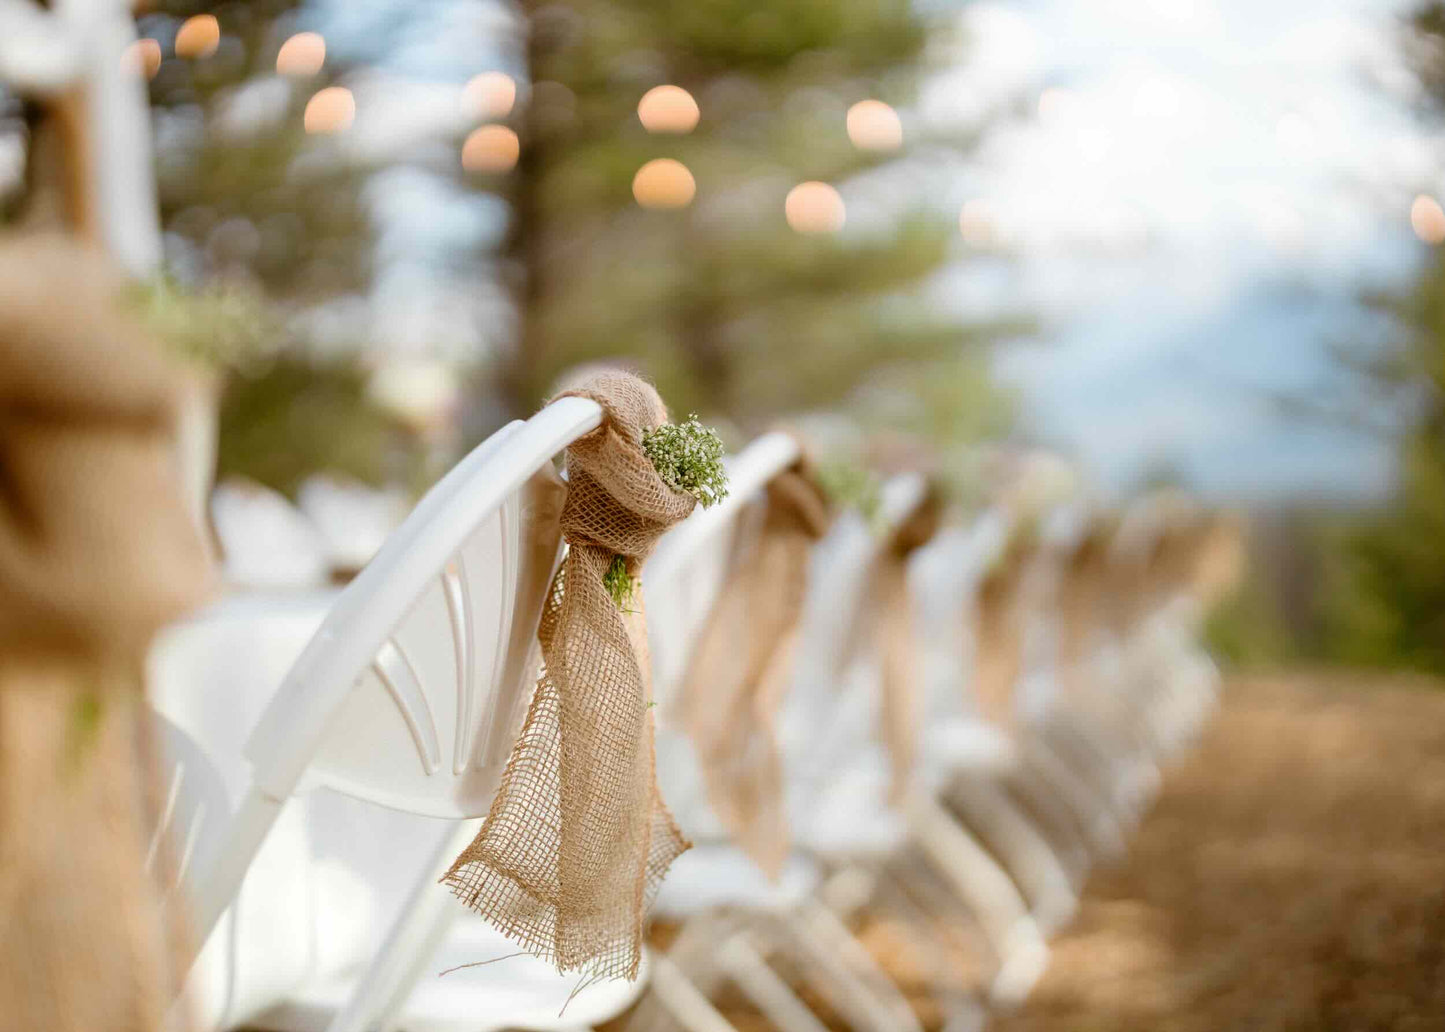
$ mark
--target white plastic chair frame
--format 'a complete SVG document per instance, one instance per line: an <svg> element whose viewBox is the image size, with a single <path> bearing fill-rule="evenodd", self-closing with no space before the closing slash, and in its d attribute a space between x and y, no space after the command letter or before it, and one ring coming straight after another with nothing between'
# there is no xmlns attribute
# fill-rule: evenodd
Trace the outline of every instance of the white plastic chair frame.
<svg viewBox="0 0 1445 1032"><path fill-rule="evenodd" d="M461 915L450 894L434 886L435 879L475 832L475 822L466 822L440 841L429 865L430 875L419 878L384 946L357 987L356 993L329 1028L334 1032L379 1026L386 1027L407 1009L407 1000L426 970L429 961L458 920L475 920ZM729 494L738 501L753 494L774 475L797 459L796 444L787 435L769 435L748 451L749 461L736 470ZM646 964L659 997L678 1006L692 1024L716 1028L722 1017L697 1005L696 992L688 987L685 977L664 958L649 955ZM663 539L694 534L698 525L714 527L731 506L725 502L723 506L699 511ZM574 1013L558 1018L562 1025L573 1026L580 1020Z"/></svg>
<svg viewBox="0 0 1445 1032"><path fill-rule="evenodd" d="M467 821L486 814L511 746L519 708L525 705L537 620L561 547L555 526L532 529L533 507L542 493L558 491L551 459L568 444L601 425L601 407L585 399L565 398L491 436L439 482L339 598L286 677L250 736L245 752L252 765L251 782L212 855L216 859L195 877L196 927L202 942L235 896L252 859L289 798L301 788L320 783L366 801L421 815ZM360 984L361 1005L348 1008L332 1027L365 1027L375 1006L392 1000L382 990L396 980L379 977ZM409 654L405 636L417 628L446 636L445 656ZM468 548L500 549L501 569L469 570ZM398 947L415 936L419 916L408 908L387 939ZM374 976L410 960L404 949L379 949ZM497 597L479 597L478 582L501 579Z"/></svg>

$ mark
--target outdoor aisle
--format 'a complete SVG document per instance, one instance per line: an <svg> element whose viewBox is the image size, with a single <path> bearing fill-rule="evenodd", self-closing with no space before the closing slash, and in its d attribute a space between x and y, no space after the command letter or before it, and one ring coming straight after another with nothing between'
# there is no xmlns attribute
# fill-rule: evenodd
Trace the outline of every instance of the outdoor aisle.
<svg viewBox="0 0 1445 1032"><path fill-rule="evenodd" d="M990 1025L998 1032L1045 1030L1273 1030L1296 1029L1402 1030L1445 1029L1445 690L1433 682L1386 675L1330 673L1244 678L1230 683L1223 711L1198 749L1167 776L1163 795L1133 841L1124 867L1094 875L1075 925L1056 940L1053 965L1022 1013Z"/></svg>

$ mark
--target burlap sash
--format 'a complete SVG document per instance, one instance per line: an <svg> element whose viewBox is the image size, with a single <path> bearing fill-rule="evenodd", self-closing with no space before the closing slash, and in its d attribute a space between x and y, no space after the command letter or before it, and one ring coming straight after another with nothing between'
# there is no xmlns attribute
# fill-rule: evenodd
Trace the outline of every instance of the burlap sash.
<svg viewBox="0 0 1445 1032"><path fill-rule="evenodd" d="M0 246L0 1002L0 1030L157 1032L183 973L176 960L189 955L182 907L161 908L158 887L146 871L147 844L160 802L140 687L144 652L154 630L201 600L211 584L204 548L188 512L178 476L173 428L183 379L115 303L124 283L109 265L60 238L44 238ZM169 855L163 845L153 859L164 873Z"/></svg>
<svg viewBox="0 0 1445 1032"><path fill-rule="evenodd" d="M1004 726L1012 725L1014 717L1014 692L1022 667L1022 652L1024 583L1033 553L1032 542L1028 534L1016 534L1011 537L1002 554L980 583L974 609L974 645L972 691L980 713L991 722Z"/></svg>
<svg viewBox="0 0 1445 1032"><path fill-rule="evenodd" d="M1080 694L1086 687L1084 683L1089 648L1100 630L1114 625L1117 620L1113 613L1116 602L1111 588L1110 549L1114 527L1109 521L1095 521L1078 544L1064 560L1058 591L1060 627L1059 657L1063 687L1072 694Z"/></svg>
<svg viewBox="0 0 1445 1032"><path fill-rule="evenodd" d="M907 562L912 553L932 539L940 528L944 509L943 496L934 484L930 484L921 503L892 531L875 564L871 581L875 632L881 666L880 722L883 741L889 752L892 779L890 797L895 804L903 800L910 785L916 761L919 734L918 671L913 600L907 586Z"/></svg>
<svg viewBox="0 0 1445 1032"><path fill-rule="evenodd" d="M812 544L825 533L832 519L827 500L804 466L778 474L767 487L766 509L760 529L732 579L724 587L698 643L679 702L679 717L694 743L712 807L728 832L770 878L777 878L789 853L789 837L784 803L782 762L774 732L774 721L791 673L791 657L807 588L807 574Z"/></svg>
<svg viewBox="0 0 1445 1032"><path fill-rule="evenodd" d="M477 836L442 879L461 900L533 954L553 962L560 971L584 970L592 977L637 977L644 917L664 871L688 846L663 803L655 783L650 680L640 591L630 612L621 612L602 581L615 555L622 555L634 576L662 533L692 512L696 500L665 485L640 446L642 431L666 421L666 411L654 388L633 376L617 372L601 374L568 395L590 398L604 407L603 426L567 448L568 490L560 525L570 549L551 586L538 631L544 668L490 812Z"/></svg>

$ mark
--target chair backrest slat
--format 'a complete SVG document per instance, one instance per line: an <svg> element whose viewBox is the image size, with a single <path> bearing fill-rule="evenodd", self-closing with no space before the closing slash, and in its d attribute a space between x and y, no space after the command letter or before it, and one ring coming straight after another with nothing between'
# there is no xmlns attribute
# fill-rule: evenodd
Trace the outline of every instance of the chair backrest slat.
<svg viewBox="0 0 1445 1032"><path fill-rule="evenodd" d="M493 435L438 483L339 599L299 658L254 730L246 749L256 786L271 798L285 798L302 780L405 811L441 817L475 817L486 813L525 701L540 610L561 549L558 517L565 490L551 460L570 443L600 425L601 407L583 398L565 398Z"/></svg>

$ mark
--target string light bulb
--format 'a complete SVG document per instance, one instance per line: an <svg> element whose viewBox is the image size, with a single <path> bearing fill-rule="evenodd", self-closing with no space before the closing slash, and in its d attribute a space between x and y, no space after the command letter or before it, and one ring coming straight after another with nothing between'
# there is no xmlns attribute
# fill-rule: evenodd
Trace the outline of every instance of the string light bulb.
<svg viewBox="0 0 1445 1032"><path fill-rule="evenodd" d="M882 151L898 150L902 145L903 138L901 121L896 111L887 103L873 99L857 102L849 108L846 117L846 129L851 142L861 150Z"/></svg>
<svg viewBox="0 0 1445 1032"><path fill-rule="evenodd" d="M695 100L689 92L675 85L660 85L646 92L639 102L637 112L642 125L649 133L684 134L691 132L699 123L700 111Z"/></svg>
<svg viewBox="0 0 1445 1032"><path fill-rule="evenodd" d="M217 18L210 14L198 14L186 19L178 29L175 39L174 47L177 56L194 59L205 58L214 54L219 47L220 37L220 28Z"/></svg>
<svg viewBox="0 0 1445 1032"><path fill-rule="evenodd" d="M343 132L351 126L355 116L355 100L350 90L340 86L331 86L320 90L310 98L305 109L303 119L304 130L309 134L328 135Z"/></svg>
<svg viewBox="0 0 1445 1032"><path fill-rule="evenodd" d="M282 75L296 77L306 77L315 75L321 70L325 62L326 46L324 38L318 33L308 31L295 34L286 40L278 52L276 60L276 71Z"/></svg>
<svg viewBox="0 0 1445 1032"><path fill-rule="evenodd" d="M464 87L463 96L469 114L482 119L501 119L510 114L516 102L517 92L516 82L507 74L499 71L487 71L472 77Z"/></svg>
<svg viewBox="0 0 1445 1032"><path fill-rule="evenodd" d="M805 181L790 190L785 200L785 218L791 228L800 233L814 235L834 233L841 229L846 219L846 209L841 196L835 188L826 183L818 181Z"/></svg>
<svg viewBox="0 0 1445 1032"><path fill-rule="evenodd" d="M1438 245L1445 241L1445 210L1435 198L1422 194L1414 199L1410 211L1410 221L1413 231L1420 240L1433 246Z"/></svg>
<svg viewBox="0 0 1445 1032"><path fill-rule="evenodd" d="M634 176L632 188L635 199L641 207L649 209L675 209L685 207L693 200L696 190L696 185L693 175L681 162L666 157L646 162Z"/></svg>
<svg viewBox="0 0 1445 1032"><path fill-rule="evenodd" d="M463 167L470 172L504 173L515 167L520 154L520 142L516 133L508 127L495 124L489 124L480 127L469 134L464 143L461 158Z"/></svg>
<svg viewBox="0 0 1445 1032"><path fill-rule="evenodd" d="M158 72L162 62L162 51L158 40L143 37L130 44L124 51L122 60L124 68L130 73L142 76L148 80L153 79Z"/></svg>

